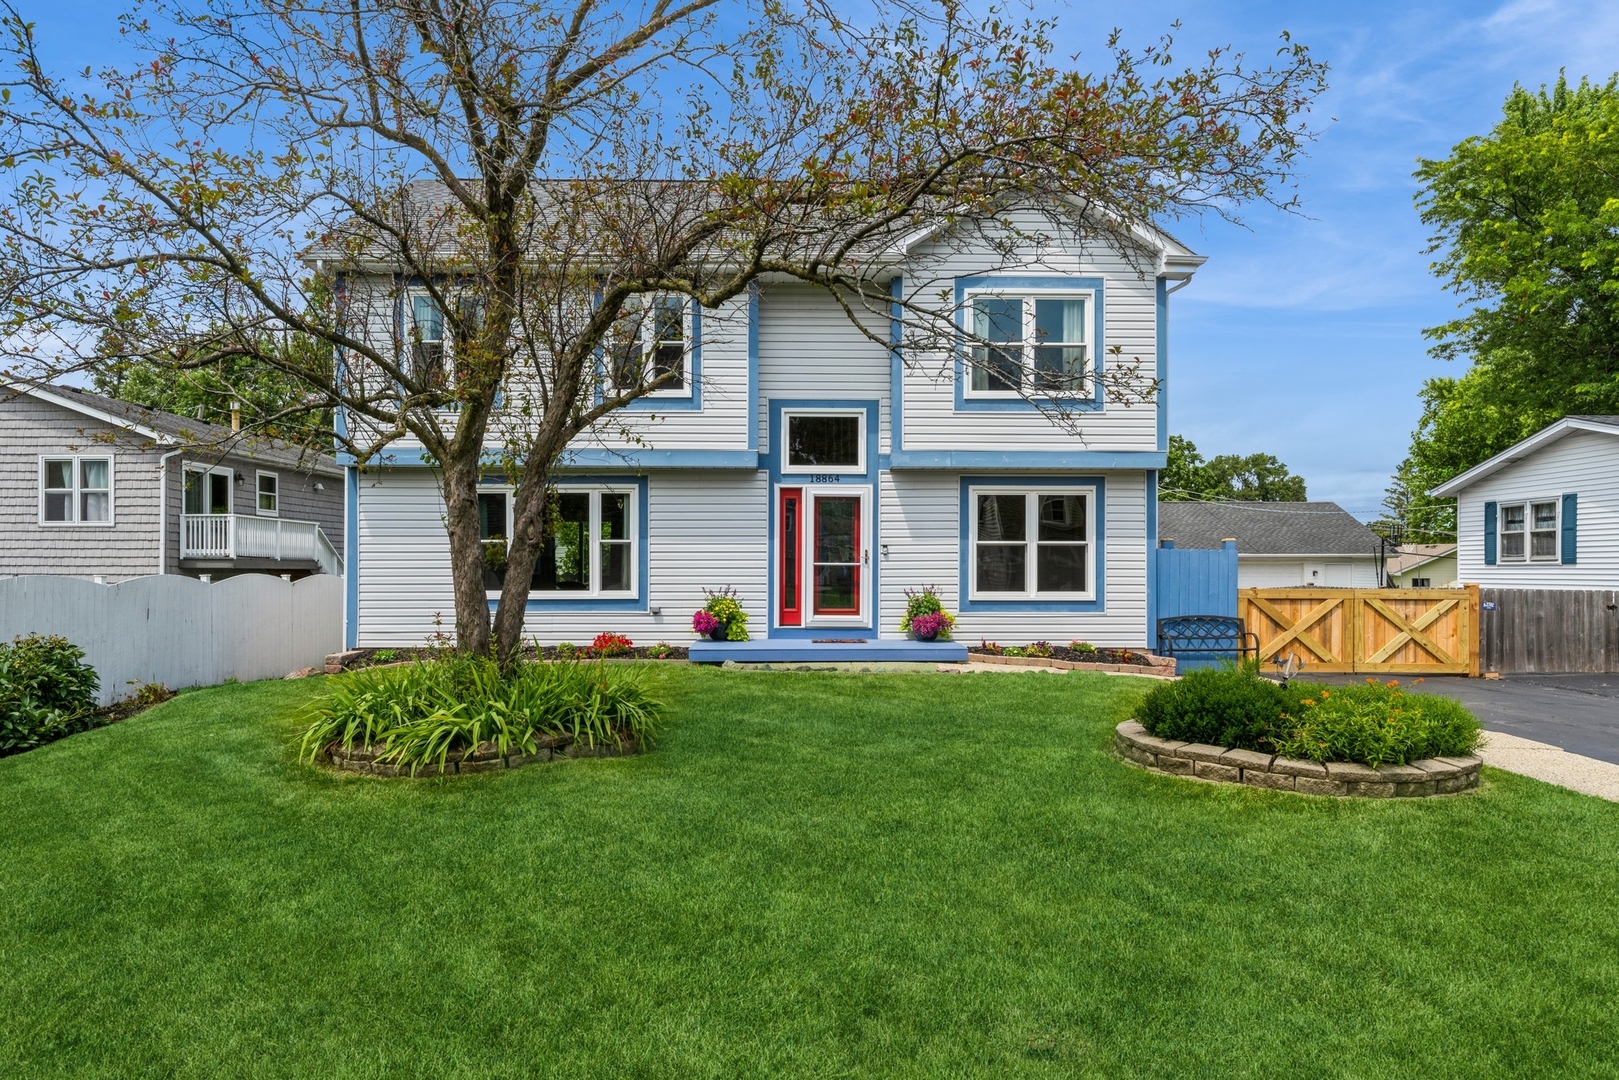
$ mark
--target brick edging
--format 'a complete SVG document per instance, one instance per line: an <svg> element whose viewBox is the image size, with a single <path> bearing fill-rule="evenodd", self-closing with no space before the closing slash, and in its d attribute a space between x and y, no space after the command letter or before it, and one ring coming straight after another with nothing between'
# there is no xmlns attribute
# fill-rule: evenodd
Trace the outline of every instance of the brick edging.
<svg viewBox="0 0 1619 1080"><path fill-rule="evenodd" d="M586 745L575 740L571 734L538 737L536 752L500 755L491 743L483 743L473 750L449 753L441 767L439 763L422 764L412 773L411 767L375 760L386 752L374 744L351 749L334 743L327 747L324 757L332 767L341 771L380 776L424 777L500 771L555 759L572 758L629 756L640 752L640 743L628 738L620 745L601 743Z"/></svg>
<svg viewBox="0 0 1619 1080"><path fill-rule="evenodd" d="M1258 752L1160 739L1150 735L1139 722L1132 720L1117 725L1116 744L1121 756L1161 773L1317 795L1372 797L1422 797L1448 794L1477 788L1482 760L1476 756L1423 759L1404 766L1385 765L1375 768L1356 763L1299 761Z"/></svg>
<svg viewBox="0 0 1619 1080"><path fill-rule="evenodd" d="M1048 667L1063 670L1091 671L1164 676L1174 676L1176 672L1176 660L1172 657L1160 657L1144 653L1140 654L1149 660L1147 665L1127 664L1093 663L1040 657L1014 656L969 652L967 663L986 663L1016 666Z"/></svg>

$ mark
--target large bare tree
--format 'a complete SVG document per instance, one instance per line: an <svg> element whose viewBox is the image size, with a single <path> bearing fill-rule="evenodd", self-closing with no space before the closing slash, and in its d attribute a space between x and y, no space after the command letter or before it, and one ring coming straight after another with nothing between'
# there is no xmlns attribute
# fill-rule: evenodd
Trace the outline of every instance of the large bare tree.
<svg viewBox="0 0 1619 1080"><path fill-rule="evenodd" d="M641 345L662 296L716 308L764 280L804 281L828 290L867 334L872 312L888 313L887 276L900 245L926 229L963 232L1010 259L1033 239L1016 211L1034 211L1047 229L1138 252L1145 227L1205 211L1232 217L1246 204L1293 205L1295 158L1309 133L1301 119L1323 87L1324 67L1284 36L1276 57L1258 68L1220 49L1179 70L1166 40L1134 52L1111 40L1104 69L1093 73L1056 54L1049 20L970 17L954 2L889 5L858 27L820 0L601 4L593 0L208 0L195 4L145 3L124 21L136 57L127 68L63 79L42 64L32 26L6 5L11 73L0 107L9 194L0 216L8 365L15 374L57 376L92 363L170 357L195 366L250 358L311 387L306 407L343 417L332 437L364 465L403 442L418 443L437 470L446 508L460 646L515 656L554 471L570 441L614 427L616 411L676 376ZM490 627L476 495L481 476L494 467L515 482L507 577ZM906 282L907 362L958 347L953 300L921 279ZM1128 362L1101 376L1115 398L1148 399L1156 387ZM1047 388L1041 400L1061 419L1065 392L1094 394L1091 385ZM276 346L288 335L325 344L329 353Z"/></svg>

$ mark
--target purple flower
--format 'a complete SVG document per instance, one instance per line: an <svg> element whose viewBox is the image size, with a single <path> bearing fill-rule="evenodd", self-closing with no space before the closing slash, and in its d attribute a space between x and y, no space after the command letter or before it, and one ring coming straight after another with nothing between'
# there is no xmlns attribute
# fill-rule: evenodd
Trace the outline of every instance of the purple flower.
<svg viewBox="0 0 1619 1080"><path fill-rule="evenodd" d="M705 610L698 610L692 617L693 630L701 636L707 637L722 626L721 622L713 615Z"/></svg>
<svg viewBox="0 0 1619 1080"><path fill-rule="evenodd" d="M911 628L917 639L930 640L937 637L949 627L949 621L943 613L928 613L914 617L911 621Z"/></svg>

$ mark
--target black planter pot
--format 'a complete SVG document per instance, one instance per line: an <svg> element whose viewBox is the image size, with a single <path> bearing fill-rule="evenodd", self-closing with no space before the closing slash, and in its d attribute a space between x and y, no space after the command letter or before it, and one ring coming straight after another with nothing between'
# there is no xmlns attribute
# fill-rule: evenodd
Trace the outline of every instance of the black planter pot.
<svg viewBox="0 0 1619 1080"><path fill-rule="evenodd" d="M728 628L722 625L709 633L710 640L717 641L723 641L728 640Z"/></svg>

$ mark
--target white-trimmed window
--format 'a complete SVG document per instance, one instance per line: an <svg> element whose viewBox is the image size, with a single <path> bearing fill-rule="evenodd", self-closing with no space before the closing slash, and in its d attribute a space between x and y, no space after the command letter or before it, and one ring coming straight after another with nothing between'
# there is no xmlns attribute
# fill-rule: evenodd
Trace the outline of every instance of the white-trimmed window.
<svg viewBox="0 0 1619 1080"><path fill-rule="evenodd" d="M968 397L1005 398L1062 395L1090 396L1094 393L1092 344L1095 295L1091 292L1078 292L1017 294L997 292L972 293L967 300L967 326L972 336L968 350L969 370L964 391Z"/></svg>
<svg viewBox="0 0 1619 1080"><path fill-rule="evenodd" d="M418 293L409 297L410 373L419 384L431 387L443 387L448 381L445 342L446 338L444 314L436 300L429 295Z"/></svg>
<svg viewBox="0 0 1619 1080"><path fill-rule="evenodd" d="M1559 560L1560 512L1560 500L1553 499L1503 504L1499 507L1500 522L1500 560L1505 561L1555 562Z"/></svg>
<svg viewBox="0 0 1619 1080"><path fill-rule="evenodd" d="M652 394L690 398L692 389L688 371L688 358L692 341L691 302L682 295L656 294L644 303L632 298L614 328L608 350L611 382L618 392L630 391L661 379Z"/></svg>
<svg viewBox="0 0 1619 1080"><path fill-rule="evenodd" d="M783 474L844 474L863 475L867 472L865 439L866 413L864 409L830 409L812 411L784 410L782 416L783 442L780 467Z"/></svg>
<svg viewBox="0 0 1619 1080"><path fill-rule="evenodd" d="M540 552L535 565L529 592L543 598L583 597L624 598L637 596L639 564L639 528L637 488L630 486L560 484L555 489ZM493 549L485 564L487 569L504 571L506 540L512 533L513 502L510 488L486 488L479 492L480 532L487 548Z"/></svg>
<svg viewBox="0 0 1619 1080"><path fill-rule="evenodd" d="M1011 487L974 486L969 490L971 593L974 599L1091 599L1095 596L1093 511L1094 489L1089 487L1023 489Z"/></svg>
<svg viewBox="0 0 1619 1080"><path fill-rule="evenodd" d="M109 525L113 524L112 479L112 457L108 455L64 455L42 457L40 463L40 483L41 487L40 520L42 524L78 524Z"/></svg>
<svg viewBox="0 0 1619 1080"><path fill-rule="evenodd" d="M256 475L256 511L261 516L279 516L279 489L278 474L274 472L258 471Z"/></svg>

